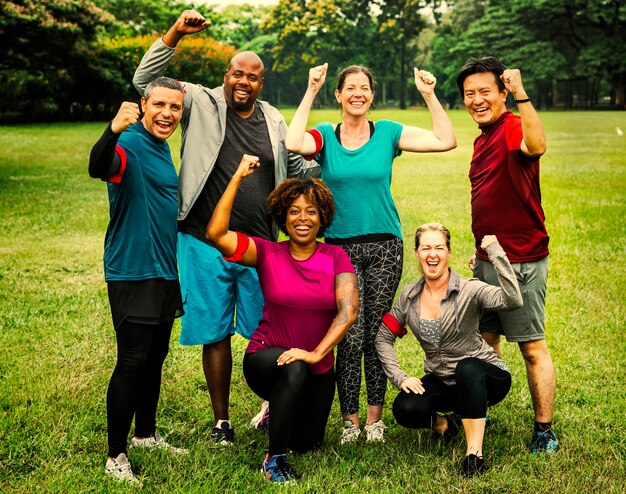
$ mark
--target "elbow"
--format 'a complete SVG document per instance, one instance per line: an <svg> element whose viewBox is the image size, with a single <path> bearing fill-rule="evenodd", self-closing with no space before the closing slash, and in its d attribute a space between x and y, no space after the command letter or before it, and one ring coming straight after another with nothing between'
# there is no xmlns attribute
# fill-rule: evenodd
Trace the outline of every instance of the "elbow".
<svg viewBox="0 0 626 494"><path fill-rule="evenodd" d="M348 307L346 310L346 316L347 326L348 330L350 328L357 322L359 309L357 304L356 308L355 306Z"/></svg>
<svg viewBox="0 0 626 494"><path fill-rule="evenodd" d="M210 223L207 226L205 233L205 237L210 244L211 246L216 247L219 237L218 233L216 230L216 228L212 227Z"/></svg>
<svg viewBox="0 0 626 494"><path fill-rule="evenodd" d="M298 151L299 151L299 147L295 141L295 139L287 134L286 138L285 139L285 148L286 148L288 152L299 154Z"/></svg>

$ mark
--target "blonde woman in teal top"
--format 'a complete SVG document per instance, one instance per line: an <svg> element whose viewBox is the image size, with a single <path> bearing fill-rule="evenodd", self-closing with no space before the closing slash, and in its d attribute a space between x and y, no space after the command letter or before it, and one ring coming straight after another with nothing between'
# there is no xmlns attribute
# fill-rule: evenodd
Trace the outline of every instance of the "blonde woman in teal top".
<svg viewBox="0 0 626 494"><path fill-rule="evenodd" d="M357 273L360 295L360 310L358 322L352 327L337 348L337 385L344 427L340 441L343 444L356 441L361 433L358 416L361 379L361 361L364 360L368 404L365 431L367 441L383 441L385 426L381 418L386 386L386 378L374 347L374 340L383 315L389 311L402 273L403 251L400 217L390 192L393 159L403 152L441 152L457 147L453 126L434 93L436 78L428 72L414 69L416 87L423 97L431 114L434 129L428 130L387 120L373 122L366 119L374 98L375 83L371 70L362 66L348 66L338 76L335 96L342 109L343 121L337 124L323 123L310 130L306 129L311 106L326 78L328 63L310 69L307 91L290 124L285 143L288 150L316 160L321 165L321 176L332 191L336 204L336 217L325 235L325 242L341 246L349 255Z"/></svg>

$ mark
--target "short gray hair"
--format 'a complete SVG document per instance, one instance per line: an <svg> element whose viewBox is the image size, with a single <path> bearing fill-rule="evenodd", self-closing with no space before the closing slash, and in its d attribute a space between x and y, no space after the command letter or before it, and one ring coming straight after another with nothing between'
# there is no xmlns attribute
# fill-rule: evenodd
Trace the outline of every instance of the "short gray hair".
<svg viewBox="0 0 626 494"><path fill-rule="evenodd" d="M180 82L174 79L167 77L162 76L155 79L148 84L145 89L144 93L144 97L147 101L151 95L154 88L158 87L162 87L166 88L180 91L184 95L184 90Z"/></svg>

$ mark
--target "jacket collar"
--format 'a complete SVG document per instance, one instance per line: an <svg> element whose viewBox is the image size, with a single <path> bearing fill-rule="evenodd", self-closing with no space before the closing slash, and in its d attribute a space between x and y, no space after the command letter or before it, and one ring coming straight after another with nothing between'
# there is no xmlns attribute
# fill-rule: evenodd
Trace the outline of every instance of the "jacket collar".
<svg viewBox="0 0 626 494"><path fill-rule="evenodd" d="M448 299L453 292L459 293L460 287L460 277L452 268L448 268L449 274L450 274L446 294L444 300ZM412 300L420 295L425 285L425 280L423 276L414 284L412 286L407 294L408 298Z"/></svg>

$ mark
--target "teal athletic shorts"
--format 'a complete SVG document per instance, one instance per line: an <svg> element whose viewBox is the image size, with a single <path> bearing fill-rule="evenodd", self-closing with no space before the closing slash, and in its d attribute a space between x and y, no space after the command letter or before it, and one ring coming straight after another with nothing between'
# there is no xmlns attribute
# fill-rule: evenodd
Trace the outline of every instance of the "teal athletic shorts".
<svg viewBox="0 0 626 494"><path fill-rule="evenodd" d="M548 258L546 257L537 261L512 264L523 297L523 307L514 310L497 312L487 311L482 316L479 327L481 332L497 333L505 336L507 341L514 342L524 342L545 339L545 300L548 272ZM499 286L496 273L492 263L476 258L474 277L492 285Z"/></svg>
<svg viewBox="0 0 626 494"><path fill-rule="evenodd" d="M183 306L185 314L181 319L180 345L196 345L220 342L236 332L248 340L258 326L262 316L263 298L256 269L225 261L218 250L188 234L178 232L178 258Z"/></svg>

